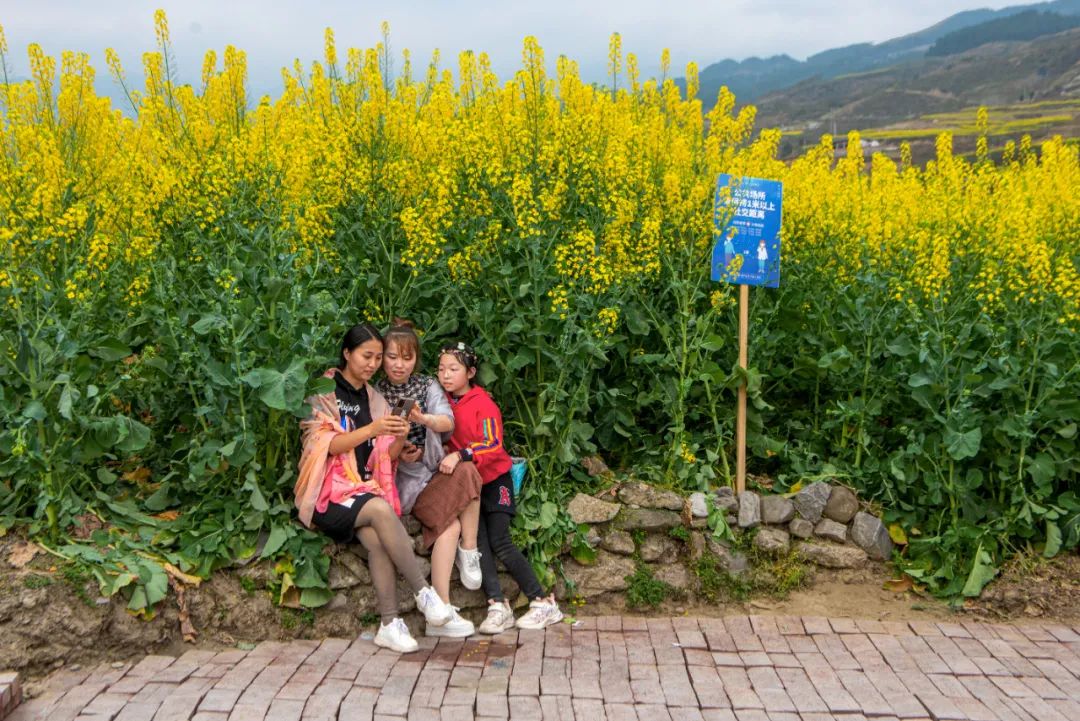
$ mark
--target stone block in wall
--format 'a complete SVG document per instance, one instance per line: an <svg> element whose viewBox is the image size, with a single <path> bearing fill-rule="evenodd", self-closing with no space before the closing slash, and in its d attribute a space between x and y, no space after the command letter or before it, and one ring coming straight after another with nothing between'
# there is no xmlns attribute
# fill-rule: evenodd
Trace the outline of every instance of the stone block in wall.
<svg viewBox="0 0 1080 721"><path fill-rule="evenodd" d="M450 600L451 604L461 609L478 609L485 610L487 605L486 597L482 589L472 590L466 589L457 581L453 581L450 588ZM519 586L508 573L498 573L499 580L504 596L512 603L520 593Z"/></svg>
<svg viewBox="0 0 1080 721"><path fill-rule="evenodd" d="M643 530L647 531L666 530L681 525L681 516L673 511L647 508L623 508L613 523L616 528L623 530Z"/></svg>
<svg viewBox="0 0 1080 721"><path fill-rule="evenodd" d="M600 547L610 552L622 555L632 555L635 550L635 545L632 537L628 532L619 530L611 530L602 537Z"/></svg>
<svg viewBox="0 0 1080 721"><path fill-rule="evenodd" d="M791 500L781 495L770 495L761 497L761 519L763 523L775 525L783 524L788 522L795 516L795 509Z"/></svg>
<svg viewBox="0 0 1080 721"><path fill-rule="evenodd" d="M799 491L792 500L796 511L801 517L815 524L820 520L831 493L831 486L823 482L815 482Z"/></svg>
<svg viewBox="0 0 1080 721"><path fill-rule="evenodd" d="M347 589L360 585L371 585L371 577L366 562L353 552L351 546L339 546L338 552L331 558L328 579L330 589L335 590Z"/></svg>
<svg viewBox="0 0 1080 721"><path fill-rule="evenodd" d="M706 551L718 560L720 567L729 573L737 575L749 569L750 565L748 557L742 551L734 551L725 544L714 539L711 535L706 535L705 539Z"/></svg>
<svg viewBox="0 0 1080 721"><path fill-rule="evenodd" d="M868 558L866 552L854 545L839 545L831 543L807 542L800 542L795 545L796 552L801 559L828 568L856 568L865 564Z"/></svg>
<svg viewBox="0 0 1080 721"><path fill-rule="evenodd" d="M754 537L752 542L754 547L766 554L777 556L787 553L790 547L790 539L789 534L785 531L777 528L767 527L762 527Z"/></svg>
<svg viewBox="0 0 1080 721"><path fill-rule="evenodd" d="M891 557L893 544L886 528L878 518L865 512L857 512L854 517L851 526L851 540L869 555L873 560L885 560Z"/></svg>
<svg viewBox="0 0 1080 721"><path fill-rule="evenodd" d="M669 490L659 489L644 483L629 483L624 485L619 489L618 496L620 501L625 504L650 509L665 509L675 511L682 511L685 500L679 494Z"/></svg>
<svg viewBox="0 0 1080 721"><path fill-rule="evenodd" d="M575 524L595 524L608 522L616 516L620 509L620 504L604 501L583 493L578 493L571 501L567 508L569 515Z"/></svg>
<svg viewBox="0 0 1080 721"><path fill-rule="evenodd" d="M840 523L848 524L859 509L859 502L854 492L849 488L842 486L834 486L823 512L824 517Z"/></svg>
<svg viewBox="0 0 1080 721"><path fill-rule="evenodd" d="M739 528L751 528L760 524L761 518L760 497L755 492L749 491L744 491L738 495L739 508L738 512L737 521Z"/></svg>
<svg viewBox="0 0 1080 721"><path fill-rule="evenodd" d="M583 566L572 560L568 560L564 565L564 570L569 580L574 582L580 595L587 598L594 597L603 593L626 590L627 586L625 577L634 574L635 564L630 558L598 550L595 562L589 566Z"/></svg>
<svg viewBox="0 0 1080 721"><path fill-rule="evenodd" d="M710 534L704 536L706 545L707 552L719 558L730 556L731 550L727 542L722 542L717 540Z"/></svg>
<svg viewBox="0 0 1080 721"><path fill-rule="evenodd" d="M812 536L814 529L814 524L802 518L793 518L789 524L788 529L791 535L801 539L807 539Z"/></svg>
<svg viewBox="0 0 1080 721"><path fill-rule="evenodd" d="M708 507L705 493L701 492L694 492L689 496L690 510L693 518L707 518L708 514Z"/></svg>
<svg viewBox="0 0 1080 721"><path fill-rule="evenodd" d="M722 567L732 575L739 575L749 570L751 565L749 559L746 554L740 551L735 551L730 553L726 559L722 559Z"/></svg>
<svg viewBox="0 0 1080 721"><path fill-rule="evenodd" d="M676 542L667 535L655 534L648 534L638 550L642 560L649 563L671 563L677 561L679 548Z"/></svg>
<svg viewBox="0 0 1080 721"><path fill-rule="evenodd" d="M845 543L847 539L847 527L843 524L827 518L823 518L814 529L814 535L838 543Z"/></svg>
<svg viewBox="0 0 1080 721"><path fill-rule="evenodd" d="M687 568L682 564L668 564L658 566L651 568L656 579L667 583L677 590L685 592L694 584L694 578Z"/></svg>

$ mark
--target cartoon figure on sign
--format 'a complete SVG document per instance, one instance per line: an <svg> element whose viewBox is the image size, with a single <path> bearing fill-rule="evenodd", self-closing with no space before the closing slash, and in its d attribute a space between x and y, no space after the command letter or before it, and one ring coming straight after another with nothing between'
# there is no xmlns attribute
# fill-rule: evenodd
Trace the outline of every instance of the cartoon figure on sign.
<svg viewBox="0 0 1080 721"><path fill-rule="evenodd" d="M731 261L736 252L734 247L733 240L737 230L734 226L729 226L725 237L723 246L724 262L724 266L726 270L730 270Z"/></svg>
<svg viewBox="0 0 1080 721"><path fill-rule="evenodd" d="M765 264L768 259L768 254L765 241L763 238L759 243L757 251L758 267L758 273L763 275L765 270Z"/></svg>

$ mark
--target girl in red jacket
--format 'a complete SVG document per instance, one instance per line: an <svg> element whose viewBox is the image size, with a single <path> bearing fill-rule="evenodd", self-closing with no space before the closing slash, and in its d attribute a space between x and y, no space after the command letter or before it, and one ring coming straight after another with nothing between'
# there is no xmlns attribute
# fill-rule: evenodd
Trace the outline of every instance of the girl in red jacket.
<svg viewBox="0 0 1080 721"><path fill-rule="evenodd" d="M474 463L483 482L480 493L480 516L478 530L478 546L481 553L482 587L489 604L488 616L478 629L482 633L495 634L512 628L541 629L564 618L553 596L545 594L530 564L511 539L510 528L516 510L510 473L512 462L503 444L503 424L499 409L484 389L471 383L477 371L478 359L474 351L462 342L440 349L438 378L450 401L454 416L454 430L449 445L449 452L440 464L442 473L451 474L460 463ZM531 602L529 611L515 622L513 613L502 592L495 562L497 556Z"/></svg>

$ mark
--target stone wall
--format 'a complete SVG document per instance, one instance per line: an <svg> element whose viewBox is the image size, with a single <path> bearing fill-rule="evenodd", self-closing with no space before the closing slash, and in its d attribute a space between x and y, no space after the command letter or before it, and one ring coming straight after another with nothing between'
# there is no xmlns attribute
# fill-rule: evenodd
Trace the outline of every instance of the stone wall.
<svg viewBox="0 0 1080 721"><path fill-rule="evenodd" d="M753 571L753 559L790 556L792 551L801 562L827 568L857 568L871 560L882 561L891 557L892 545L887 530L877 517L865 511L854 493L845 487L817 481L791 496L763 495L748 491L737 495L725 487L713 493L713 506L723 511L737 542L717 540L707 525L708 505L705 492L686 495L640 483L624 484L597 497L579 493L567 507L573 522L590 526L588 538L597 555L593 562L585 565L571 558L568 547L562 560L566 576L573 583L573 595L586 601L627 590L629 578L642 563L657 578L692 600L700 589L694 566L704 557L716 558L718 568L735 576ZM375 599L361 545L335 546L330 571L330 586L337 594L329 608L375 609ZM487 606L482 592L463 589L454 571L451 602L466 611ZM417 522L410 515L402 518L413 540L425 574L430 569ZM508 599L516 597L519 589L506 572L499 574ZM413 600L402 584L399 595L402 613L413 611ZM569 591L562 582L555 591L564 598Z"/></svg>
<svg viewBox="0 0 1080 721"><path fill-rule="evenodd" d="M891 556L891 545L885 528L844 487L814 484L790 498L749 493L737 497L725 488L712 494L713 506L722 510L735 533L735 543L717 541L707 525L706 494L683 495L639 484L625 484L607 489L598 498L579 493L568 506L573 520L585 524L597 558L587 565L573 560L568 547L562 561L573 592L560 582L556 590L566 609L570 598L618 605L631 593L629 577L641 578L643 568L650 578L667 583L689 602L711 600L702 566L721 569L727 580L767 575L770 558L789 570L793 562L802 567L850 568ZM15 537L0 538L0 659L5 667L37 674L67 663L89 661L106 652L116 657L157 651L181 640L179 600L170 594L151 621L138 620L126 611L124 597L96 598L98 584L92 580L29 585L27 577L49 575L46 558L27 568L3 568ZM279 607L268 590L274 587L274 563L264 560L216 572L200 586L185 589L185 610L200 638L230 645L268 639L353 637L371 628L377 606L369 572L360 544L327 544L326 551L331 557L329 582L336 594L328 605L313 612ZM475 621L482 617L485 600L480 591L467 591L454 579L451 600ZM419 621L409 589L399 581L400 611L413 626ZM429 571L428 555L419 540L420 526L412 517L402 519L416 541L423 571ZM502 572L501 583L508 597L523 603L513 579ZM6 693L0 688L0 707L18 697L19 684L9 684Z"/></svg>
<svg viewBox="0 0 1080 721"><path fill-rule="evenodd" d="M591 526L590 541L597 550L596 562L584 565L567 557L563 565L579 596L587 600L609 593L625 591L638 564L645 564L653 576L692 598L700 591L700 581L692 570L703 557L715 557L718 567L735 577L752 571L753 559L769 559L792 556L807 564L830 568L857 568L871 560L882 561L891 557L892 542L885 527L877 517L865 511L851 489L820 482L811 484L794 495L761 495L750 491L736 495L729 487L715 491L711 504L722 511L736 539L734 543L716 539L707 522L709 506L705 492L688 496L638 483L624 484L605 500L579 493L568 506L574 522Z"/></svg>

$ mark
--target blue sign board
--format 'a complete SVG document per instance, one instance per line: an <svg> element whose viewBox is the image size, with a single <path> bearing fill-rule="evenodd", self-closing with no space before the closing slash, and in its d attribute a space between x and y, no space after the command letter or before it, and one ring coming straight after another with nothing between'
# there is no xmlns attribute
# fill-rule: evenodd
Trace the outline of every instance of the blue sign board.
<svg viewBox="0 0 1080 721"><path fill-rule="evenodd" d="M717 181L714 208L714 244L711 278L715 281L776 288L779 284L780 268L780 235L782 212L782 182L750 177L734 178L727 174L720 174Z"/></svg>

